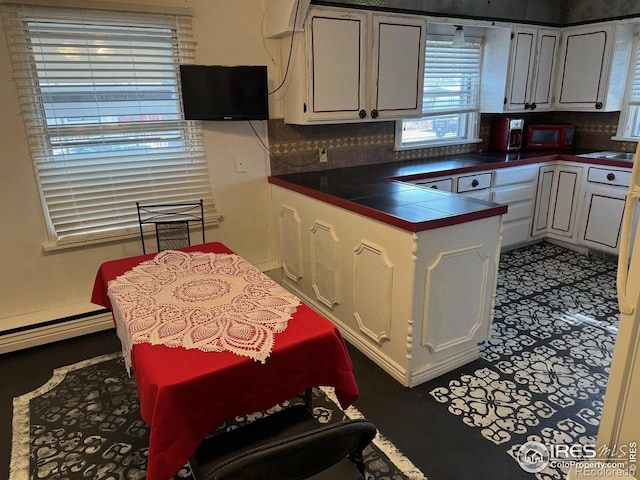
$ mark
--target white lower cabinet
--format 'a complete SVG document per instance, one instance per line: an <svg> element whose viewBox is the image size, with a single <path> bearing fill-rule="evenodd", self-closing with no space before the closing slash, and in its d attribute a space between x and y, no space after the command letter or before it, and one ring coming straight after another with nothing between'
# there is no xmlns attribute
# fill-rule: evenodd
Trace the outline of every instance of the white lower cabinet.
<svg viewBox="0 0 640 480"><path fill-rule="evenodd" d="M501 215L419 232L404 230L279 186L271 185L272 216L276 238L276 258L283 266L283 284L337 325L345 338L404 386L415 386L479 358L479 344L490 337L493 301L495 295Z"/></svg>
<svg viewBox="0 0 640 480"><path fill-rule="evenodd" d="M574 237L576 215L578 204L582 171L582 167L566 166L559 165L557 171L556 181L552 192L551 213L549 228L549 234L571 239Z"/></svg>
<svg viewBox="0 0 640 480"><path fill-rule="evenodd" d="M495 170L491 198L493 202L508 205L508 212L503 218L502 247L506 249L529 241L531 237L531 225L538 172L538 165L528 165L519 167L509 167Z"/></svg>
<svg viewBox="0 0 640 480"><path fill-rule="evenodd" d="M630 181L631 171L627 169L613 169L590 167L588 171L582 210L580 231L578 242L583 245L603 251L617 254L618 250L626 195Z"/></svg>
<svg viewBox="0 0 640 480"><path fill-rule="evenodd" d="M625 197L631 177L631 169L617 168L608 168L604 166L585 166L572 162L561 161L545 165L535 164L497 169L488 172L415 180L409 182L423 187L450 191L463 195L508 205L508 212L503 217L502 248L507 249L545 238L553 239L563 243L617 254Z"/></svg>
<svg viewBox="0 0 640 480"><path fill-rule="evenodd" d="M539 167L535 206L531 231L534 238L550 238L569 244L617 254L626 195L632 170L621 168L595 167L564 163Z"/></svg>
<svg viewBox="0 0 640 480"><path fill-rule="evenodd" d="M586 246L617 254L619 243L625 202L626 188L596 187L589 186L585 193L585 201L583 211L582 227L578 242Z"/></svg>
<svg viewBox="0 0 640 480"><path fill-rule="evenodd" d="M531 226L539 165L534 164L521 166L501 168L490 171L444 177L410 180L410 183L426 188L432 188L457 193L462 196L508 205L508 212L503 217L502 248L511 248L517 245L528 243L531 239Z"/></svg>
<svg viewBox="0 0 640 480"><path fill-rule="evenodd" d="M532 235L537 236L545 236L558 239L566 242L575 243L575 229L582 175L582 166L560 164L555 166L543 167L539 170L538 187Z"/></svg>
<svg viewBox="0 0 640 480"><path fill-rule="evenodd" d="M535 201L534 216L532 222L532 237L544 236L547 232L549 223L549 215L551 204L551 195L556 175L556 168L553 164L552 166L545 166L540 168L538 174L536 196Z"/></svg>

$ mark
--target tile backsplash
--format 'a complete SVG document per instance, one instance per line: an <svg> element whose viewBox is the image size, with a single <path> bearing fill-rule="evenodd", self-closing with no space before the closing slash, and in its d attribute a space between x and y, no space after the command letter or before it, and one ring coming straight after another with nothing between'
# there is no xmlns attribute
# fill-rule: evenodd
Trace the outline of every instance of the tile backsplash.
<svg viewBox="0 0 640 480"><path fill-rule="evenodd" d="M343 124L305 125L285 124L282 119L269 120L268 125L269 144L271 152L271 174L275 175L399 161L461 153L483 151L487 150L491 120L496 114L485 114L481 116L480 135L483 143L394 151L395 121ZM612 141L611 137L616 133L619 113L549 112L540 112L514 116L524 117L528 123L572 123L576 124L575 147L599 150L635 151L636 146L635 142ZM327 148L327 162L319 163L319 148Z"/></svg>

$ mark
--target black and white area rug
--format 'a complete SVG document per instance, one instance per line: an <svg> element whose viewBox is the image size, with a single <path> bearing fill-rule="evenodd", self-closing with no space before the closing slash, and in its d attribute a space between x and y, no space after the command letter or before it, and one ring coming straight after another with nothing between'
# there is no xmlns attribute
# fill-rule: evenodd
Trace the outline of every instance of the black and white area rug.
<svg viewBox="0 0 640 480"><path fill-rule="evenodd" d="M139 415L138 394L134 379L128 377L121 354L117 353L99 357L56 370L48 383L33 391L14 399L13 426L13 440L9 480L87 480L137 480L146 478L146 462L148 451L149 428ZM424 475L387 440L379 433L364 453L368 479L389 480L424 479ZM345 411L340 409L332 389L324 388L314 390L314 415L323 423L339 422L345 418L361 418L360 412L352 406ZM291 402L285 402L269 410L234 418L219 428L228 430L287 407ZM178 479L194 479L188 462L173 478Z"/></svg>
<svg viewBox="0 0 640 480"><path fill-rule="evenodd" d="M501 257L492 334L492 338L482 346L480 368L462 373L441 383L436 378L429 394L461 422L478 432L489 442L504 448L515 463L521 445L533 440L546 445L595 445L596 438L617 330L619 317L615 284L617 264L613 260L584 255L546 243L504 253ZM538 480L565 479L568 469L547 467L535 475ZM535 474L528 473L523 478L534 478Z"/></svg>

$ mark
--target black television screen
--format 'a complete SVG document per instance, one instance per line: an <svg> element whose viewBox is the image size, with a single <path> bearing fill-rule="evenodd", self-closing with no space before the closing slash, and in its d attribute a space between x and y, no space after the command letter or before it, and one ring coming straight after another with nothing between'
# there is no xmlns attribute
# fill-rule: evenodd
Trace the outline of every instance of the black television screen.
<svg viewBox="0 0 640 480"><path fill-rule="evenodd" d="M269 119L268 110L267 66L220 66L198 65L180 65L180 72L182 88L182 97L185 120L265 120Z"/></svg>

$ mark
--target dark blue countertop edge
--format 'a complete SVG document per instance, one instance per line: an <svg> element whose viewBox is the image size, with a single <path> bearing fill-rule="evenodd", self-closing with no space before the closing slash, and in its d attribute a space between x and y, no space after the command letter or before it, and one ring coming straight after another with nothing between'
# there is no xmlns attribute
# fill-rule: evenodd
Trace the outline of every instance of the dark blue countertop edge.
<svg viewBox="0 0 640 480"><path fill-rule="evenodd" d="M495 169L562 160L594 165L629 168L633 165L628 161L582 157L576 156L591 151L577 151L559 153L555 151L535 151L518 153L467 153L398 162L341 168L337 169L271 176L267 179L270 183L411 232L430 230L504 214L508 206L421 187L406 182L413 180L480 172Z"/></svg>

